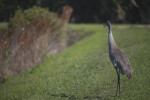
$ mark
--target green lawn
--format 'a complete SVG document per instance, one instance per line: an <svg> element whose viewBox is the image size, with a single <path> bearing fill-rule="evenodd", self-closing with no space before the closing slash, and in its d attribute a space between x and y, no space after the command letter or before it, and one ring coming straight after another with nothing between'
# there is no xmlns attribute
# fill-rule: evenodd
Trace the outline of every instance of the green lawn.
<svg viewBox="0 0 150 100"><path fill-rule="evenodd" d="M86 100L98 100L97 96L101 96L103 100L104 99L139 100L148 100L150 97L150 26L136 25L113 25L112 30L115 39L118 46L128 57L133 68L133 74L132 78L128 80L126 77L121 75L121 95L115 98L117 77L116 72L111 63L109 59L108 52L108 30L101 25L95 24L87 24L89 25L82 24L71 24L72 30L80 30L93 32L93 34L74 44L68 48L60 54L56 56L49 56L45 63L23 73L15 77L10 77L4 84L0 84L0 100L82 100L86 97Z"/></svg>

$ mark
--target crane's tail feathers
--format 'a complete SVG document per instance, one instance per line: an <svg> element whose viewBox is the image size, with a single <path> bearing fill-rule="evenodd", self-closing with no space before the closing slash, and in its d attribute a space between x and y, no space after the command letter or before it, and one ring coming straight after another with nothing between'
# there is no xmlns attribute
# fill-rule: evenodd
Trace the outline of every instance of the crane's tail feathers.
<svg viewBox="0 0 150 100"><path fill-rule="evenodd" d="M130 67L126 74L126 75L128 78L129 80L132 76L132 71L133 73L132 67Z"/></svg>
<svg viewBox="0 0 150 100"><path fill-rule="evenodd" d="M125 68L123 69L124 68L120 69L122 75L125 75L125 73L129 80L132 76L132 73L133 71L131 66L130 65L127 69L127 66L125 70Z"/></svg>
<svg viewBox="0 0 150 100"><path fill-rule="evenodd" d="M125 76L127 76L129 80L132 76L132 74L128 74Z"/></svg>

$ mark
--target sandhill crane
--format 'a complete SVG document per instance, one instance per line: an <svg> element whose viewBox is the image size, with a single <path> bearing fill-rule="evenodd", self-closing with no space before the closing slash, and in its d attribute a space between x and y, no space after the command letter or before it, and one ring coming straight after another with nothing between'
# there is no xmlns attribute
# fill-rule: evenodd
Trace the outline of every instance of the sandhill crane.
<svg viewBox="0 0 150 100"><path fill-rule="evenodd" d="M118 92L118 86L119 88L119 95L120 93L120 71L122 75L123 75L127 74L125 75L129 78L127 79L131 78L132 74L133 71L129 61L127 57L125 55L118 47L116 44L112 34L111 28L111 24L108 20L106 24L108 28L108 40L109 52L109 56L111 61L113 65L116 70L118 78L117 86L116 97Z"/></svg>

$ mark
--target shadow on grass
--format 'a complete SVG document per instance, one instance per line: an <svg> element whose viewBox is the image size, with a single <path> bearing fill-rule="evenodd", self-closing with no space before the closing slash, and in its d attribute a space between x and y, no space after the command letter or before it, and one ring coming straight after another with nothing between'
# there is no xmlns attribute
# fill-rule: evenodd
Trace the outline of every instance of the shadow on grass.
<svg viewBox="0 0 150 100"><path fill-rule="evenodd" d="M63 93L60 94L51 94L51 96L55 97L68 98L68 100L76 100L78 98L73 95L67 95Z"/></svg>
<svg viewBox="0 0 150 100"><path fill-rule="evenodd" d="M63 98L67 98L68 100L72 100L85 99L89 100L94 99L95 99L99 100L103 98L100 96L89 96L77 97L74 95L67 95L63 93L60 94L51 94L51 96L56 97Z"/></svg>

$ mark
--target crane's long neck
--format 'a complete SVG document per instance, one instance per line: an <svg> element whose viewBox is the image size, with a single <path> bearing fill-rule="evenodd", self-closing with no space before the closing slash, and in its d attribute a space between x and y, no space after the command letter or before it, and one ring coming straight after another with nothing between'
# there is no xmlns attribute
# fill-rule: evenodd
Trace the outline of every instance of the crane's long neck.
<svg viewBox="0 0 150 100"><path fill-rule="evenodd" d="M109 50L110 50L117 47L117 46L114 39L112 34L111 27L112 26L108 25L108 31L109 29L108 36L108 40Z"/></svg>

